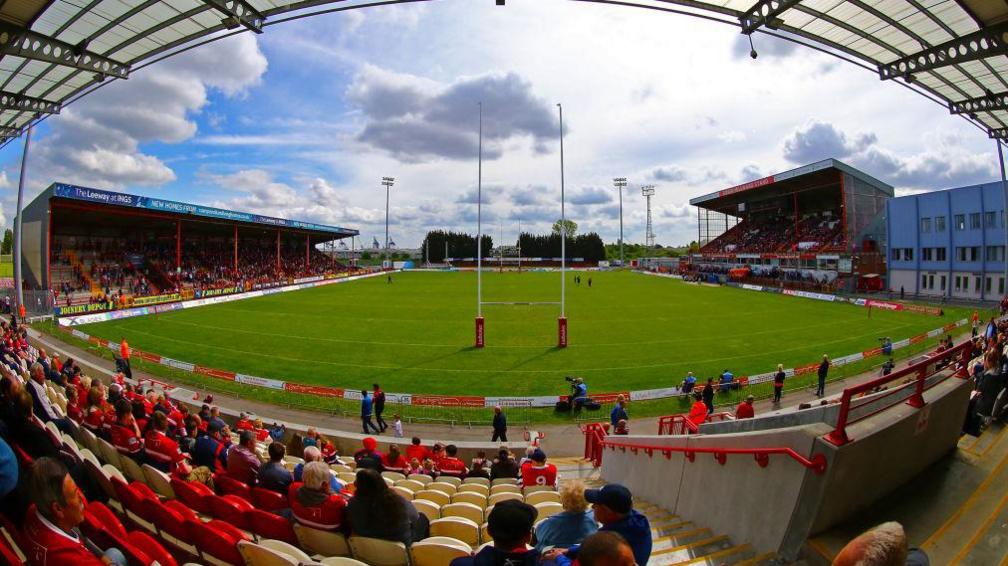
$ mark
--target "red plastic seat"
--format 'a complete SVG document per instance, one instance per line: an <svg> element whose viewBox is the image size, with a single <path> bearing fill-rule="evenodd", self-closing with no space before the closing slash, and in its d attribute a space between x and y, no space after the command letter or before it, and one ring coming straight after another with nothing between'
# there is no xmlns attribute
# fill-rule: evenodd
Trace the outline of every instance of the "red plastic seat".
<svg viewBox="0 0 1008 566"><path fill-rule="evenodd" d="M197 513L209 515L211 514L209 498L215 495L213 491L207 486L203 484L195 482L189 482L174 477L169 481L174 492L179 499Z"/></svg>
<svg viewBox="0 0 1008 566"><path fill-rule="evenodd" d="M112 537L125 539L127 535L126 531L119 519L109 508L100 502L89 502L86 507L85 520L82 524L82 529L89 538L102 538L101 532L105 532ZM113 482L121 484L117 479ZM87 531L91 528L91 532Z"/></svg>
<svg viewBox="0 0 1008 566"><path fill-rule="evenodd" d="M137 482L127 485L117 478L113 478L112 482L117 494L119 500L127 511L147 522L152 522L149 512L147 501L152 500L158 500L157 496L145 485ZM124 532L121 538L125 538Z"/></svg>
<svg viewBox="0 0 1008 566"><path fill-rule="evenodd" d="M290 507L288 499L283 495L274 491L256 487L251 489L252 502L257 509L268 511L274 511Z"/></svg>
<svg viewBox="0 0 1008 566"><path fill-rule="evenodd" d="M129 533L128 540L131 546L141 550L150 560L155 561L162 566L177 566L177 562L171 554L156 540L147 534L140 531L134 531Z"/></svg>
<svg viewBox="0 0 1008 566"><path fill-rule="evenodd" d="M187 522L190 517L179 512L175 507L156 501L147 501L148 514L163 536L167 535L191 545L189 529ZM193 513L192 520L198 520ZM178 503L175 500L168 503Z"/></svg>
<svg viewBox="0 0 1008 566"><path fill-rule="evenodd" d="M9 544L4 536L0 536L0 566L22 566L23 564L17 555L14 548ZM19 550L27 548L21 537L21 532L13 523L9 521L5 515L0 514L0 527L7 532Z"/></svg>
<svg viewBox="0 0 1008 566"><path fill-rule="evenodd" d="M251 540L249 537L233 526L223 521L213 520L207 523L199 521L189 523L193 538L199 551L203 554L207 554L219 560L235 566L244 566L244 560L237 548L237 543L242 540Z"/></svg>
<svg viewBox="0 0 1008 566"><path fill-rule="evenodd" d="M249 530L261 538L280 540L296 546L299 544L290 521L286 518L264 510L256 508L245 512L245 516L248 522Z"/></svg>
<svg viewBox="0 0 1008 566"><path fill-rule="evenodd" d="M0 565L5 566L23 566L23 562L18 557L13 548L9 546L5 538L0 536Z"/></svg>
<svg viewBox="0 0 1008 566"><path fill-rule="evenodd" d="M223 496L211 496L209 500L211 512L214 518L222 520L239 529L245 530L249 530L248 521L245 514L246 511L254 509L251 503L234 495L225 495Z"/></svg>
<svg viewBox="0 0 1008 566"><path fill-rule="evenodd" d="M214 476L214 484L219 495L235 495L249 502L253 502L252 489L249 485L224 474L218 474Z"/></svg>

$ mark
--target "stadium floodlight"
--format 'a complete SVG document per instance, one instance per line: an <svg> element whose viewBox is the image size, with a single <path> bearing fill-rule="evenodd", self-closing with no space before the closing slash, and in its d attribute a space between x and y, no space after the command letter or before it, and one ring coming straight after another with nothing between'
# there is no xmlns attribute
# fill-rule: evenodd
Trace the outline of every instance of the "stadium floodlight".
<svg viewBox="0 0 1008 566"><path fill-rule="evenodd" d="M386 189L386 208L385 231L385 260L387 261L389 258L388 252L389 248L389 194L391 186L394 184L394 177L382 177L381 183Z"/></svg>
<svg viewBox="0 0 1008 566"><path fill-rule="evenodd" d="M620 230L619 245L620 243L620 266L624 265L624 257L623 242L624 238L623 227L623 209L622 196L623 190L627 185L627 179L624 177L618 177L613 179L614 185L619 193L619 208Z"/></svg>
<svg viewBox="0 0 1008 566"><path fill-rule="evenodd" d="M642 196L646 197L647 203L647 216L646 231L645 235L646 239L646 245L647 253L650 254L650 250L654 245L655 236L653 230L651 204L651 197L655 195L655 184L641 186L641 192Z"/></svg>

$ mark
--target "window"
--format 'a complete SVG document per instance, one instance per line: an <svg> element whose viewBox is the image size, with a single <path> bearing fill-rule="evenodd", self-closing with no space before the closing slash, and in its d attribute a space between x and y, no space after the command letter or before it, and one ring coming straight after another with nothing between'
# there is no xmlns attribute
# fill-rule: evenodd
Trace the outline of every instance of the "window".
<svg viewBox="0 0 1008 566"><path fill-rule="evenodd" d="M993 211L989 211L984 213L984 228L997 228L997 213Z"/></svg>
<svg viewBox="0 0 1008 566"><path fill-rule="evenodd" d="M913 248L905 248L904 251L904 259L907 261L912 261L913 259Z"/></svg>
<svg viewBox="0 0 1008 566"><path fill-rule="evenodd" d="M928 288L930 289L934 289L934 275L929 275L928 278Z"/></svg>
<svg viewBox="0 0 1008 566"><path fill-rule="evenodd" d="M921 287L926 289L927 287L927 277L924 273L921 276Z"/></svg>
<svg viewBox="0 0 1008 566"><path fill-rule="evenodd" d="M974 262L979 260L979 246L972 246L970 247L956 247L957 260L963 262Z"/></svg>
<svg viewBox="0 0 1008 566"><path fill-rule="evenodd" d="M966 248L964 247L956 247L956 255L957 261L966 261Z"/></svg>
<svg viewBox="0 0 1008 566"><path fill-rule="evenodd" d="M977 293L981 292L980 291L981 285L981 277L978 276L974 278L975 280L974 291Z"/></svg>
<svg viewBox="0 0 1008 566"><path fill-rule="evenodd" d="M943 293L946 289L946 285L947 281L945 275L941 275L940 278L940 289Z"/></svg>
<svg viewBox="0 0 1008 566"><path fill-rule="evenodd" d="M998 278L999 284L998 291L999 295L1004 295L1005 291L1005 284L1004 286L1005 281L1004 277L1000 277Z"/></svg>
<svg viewBox="0 0 1008 566"><path fill-rule="evenodd" d="M990 293L992 288L992 278L988 276L985 281L985 291L986 293Z"/></svg>
<svg viewBox="0 0 1008 566"><path fill-rule="evenodd" d="M961 288L961 277L957 275L957 276L954 277L954 290L958 292Z"/></svg>
<svg viewBox="0 0 1008 566"><path fill-rule="evenodd" d="M970 230L981 229L981 213L970 213Z"/></svg>
<svg viewBox="0 0 1008 566"><path fill-rule="evenodd" d="M945 216L934 216L935 232L945 232Z"/></svg>
<svg viewBox="0 0 1008 566"><path fill-rule="evenodd" d="M954 215L954 219L955 229L959 231L965 230L965 216L961 214L956 214L958 215Z"/></svg>
<svg viewBox="0 0 1008 566"><path fill-rule="evenodd" d="M921 218L921 233L931 233L931 218Z"/></svg>
<svg viewBox="0 0 1008 566"><path fill-rule="evenodd" d="M985 250L985 261L1002 261L1004 258L1004 246L987 246Z"/></svg>
<svg viewBox="0 0 1008 566"><path fill-rule="evenodd" d="M936 261L946 261L946 248L942 247L938 248L935 248L936 254Z"/></svg>
<svg viewBox="0 0 1008 566"><path fill-rule="evenodd" d="M902 252L902 248L893 248L892 251L892 260L897 261L901 260Z"/></svg>
<svg viewBox="0 0 1008 566"><path fill-rule="evenodd" d="M923 248L921 249L922 253L922 260L925 261L932 261L932 257L933 249L931 248Z"/></svg>

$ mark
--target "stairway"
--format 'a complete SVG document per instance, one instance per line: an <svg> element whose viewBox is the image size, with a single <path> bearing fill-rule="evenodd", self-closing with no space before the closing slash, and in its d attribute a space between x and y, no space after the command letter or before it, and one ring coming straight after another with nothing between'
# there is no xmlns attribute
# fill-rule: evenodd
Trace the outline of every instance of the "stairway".
<svg viewBox="0 0 1008 566"><path fill-rule="evenodd" d="M652 552L648 565L710 565L769 566L783 563L774 552L759 553L748 544L736 544L726 535L720 535L708 528L673 514L662 508L647 501L635 498L635 509L647 516L652 528ZM593 469L588 461L570 458L550 460L558 467L561 480L580 479L590 487L602 487L605 483L599 475L599 469Z"/></svg>
<svg viewBox="0 0 1008 566"><path fill-rule="evenodd" d="M92 279L90 275L90 269L82 261L74 250L67 250L67 257L72 268L77 268L80 272L85 282L90 289L92 295L100 294L102 291L101 287L94 281Z"/></svg>

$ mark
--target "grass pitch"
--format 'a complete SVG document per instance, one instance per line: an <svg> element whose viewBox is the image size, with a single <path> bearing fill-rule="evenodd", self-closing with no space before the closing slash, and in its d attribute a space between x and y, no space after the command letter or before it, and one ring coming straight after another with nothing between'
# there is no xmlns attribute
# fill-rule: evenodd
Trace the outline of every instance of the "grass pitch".
<svg viewBox="0 0 1008 566"><path fill-rule="evenodd" d="M559 306L485 306L486 348L473 349L476 284L475 273L396 273L391 284L383 277L158 315L119 320L82 327L83 332L117 341L124 335L132 346L201 365L294 382L360 388L379 381L387 391L465 395L553 395L567 392L564 375L584 376L592 392L646 389L677 385L688 370L702 378L715 376L727 368L738 376L772 371L779 362L788 367L816 362L824 352L836 357L878 346L878 337L906 338L966 316L966 310L950 308L942 318L914 313L871 310L853 306L728 288L702 286L627 272L567 273L567 289L570 347L555 349ZM484 301L558 301L560 273L510 272L483 274Z"/></svg>

